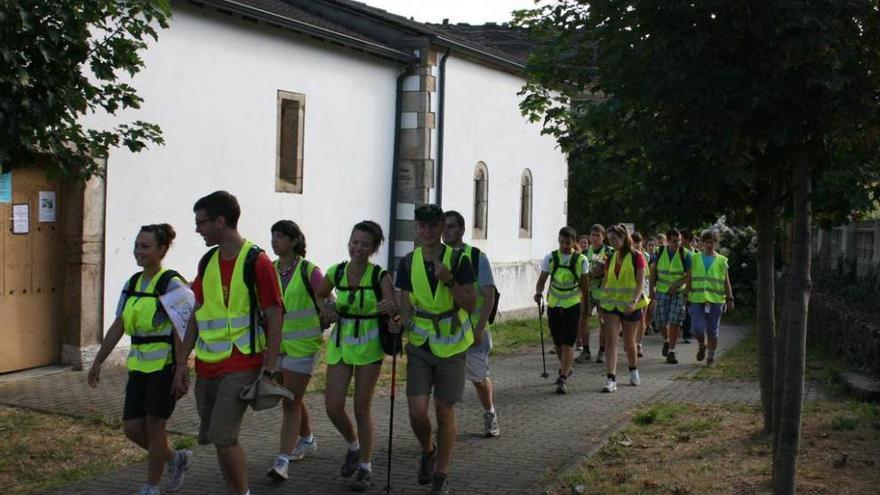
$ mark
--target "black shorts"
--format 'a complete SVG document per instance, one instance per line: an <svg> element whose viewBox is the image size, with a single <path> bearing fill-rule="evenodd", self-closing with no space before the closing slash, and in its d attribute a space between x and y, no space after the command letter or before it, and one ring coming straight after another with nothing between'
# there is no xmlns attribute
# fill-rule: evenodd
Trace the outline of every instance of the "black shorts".
<svg viewBox="0 0 880 495"><path fill-rule="evenodd" d="M606 310L601 310L607 315L614 315L619 317L622 321L631 322L637 322L641 321L645 313L644 308L635 310L631 313L626 313L620 310L616 309L610 311Z"/></svg>
<svg viewBox="0 0 880 495"><path fill-rule="evenodd" d="M172 394L174 371L174 365L168 365L159 371L148 373L129 371L129 378L125 391L125 396L123 420L128 420L142 418L148 415L159 418L168 419L174 411L175 405L175 400Z"/></svg>
<svg viewBox="0 0 880 495"><path fill-rule="evenodd" d="M581 309L581 305L578 304L568 308L548 308L547 312L550 330L553 340L555 346L574 346L577 336Z"/></svg>

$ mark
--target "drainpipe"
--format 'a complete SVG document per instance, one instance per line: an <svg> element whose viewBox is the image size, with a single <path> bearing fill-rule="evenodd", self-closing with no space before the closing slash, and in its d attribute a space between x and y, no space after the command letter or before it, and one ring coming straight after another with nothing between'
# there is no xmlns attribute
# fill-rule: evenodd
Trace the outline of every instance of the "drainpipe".
<svg viewBox="0 0 880 495"><path fill-rule="evenodd" d="M439 93L437 123L437 138L438 146L436 167L437 169L436 204L442 208L443 176L444 142L445 116L445 98L446 66L447 58L451 50L447 48L439 62Z"/></svg>
<svg viewBox="0 0 880 495"><path fill-rule="evenodd" d="M396 93L395 116L393 147L393 155L389 217L388 240L389 240L387 269L390 273L396 270L394 263L395 259L396 227L396 213L398 194L398 165L400 154L402 97L403 81L407 74L407 70L403 70L397 78L396 83Z"/></svg>

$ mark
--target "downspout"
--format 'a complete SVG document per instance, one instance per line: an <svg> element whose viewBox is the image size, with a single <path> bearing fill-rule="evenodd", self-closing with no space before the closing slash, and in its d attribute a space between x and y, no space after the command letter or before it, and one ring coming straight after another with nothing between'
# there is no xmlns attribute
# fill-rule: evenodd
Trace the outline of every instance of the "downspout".
<svg viewBox="0 0 880 495"><path fill-rule="evenodd" d="M444 143L445 117L445 108L446 66L447 58L450 53L451 49L447 48L439 62L439 93L437 123L437 141L438 145L436 166L437 170L436 202L442 209L443 177Z"/></svg>
<svg viewBox="0 0 880 495"><path fill-rule="evenodd" d="M393 155L389 217L388 238L389 242L388 253L388 258L386 269L391 272L395 271L396 267L394 264L395 258L396 230L396 216L398 193L398 165L400 154L401 126L402 95L403 81L407 74L407 70L403 70L397 78L396 85L395 122L394 127L393 148Z"/></svg>

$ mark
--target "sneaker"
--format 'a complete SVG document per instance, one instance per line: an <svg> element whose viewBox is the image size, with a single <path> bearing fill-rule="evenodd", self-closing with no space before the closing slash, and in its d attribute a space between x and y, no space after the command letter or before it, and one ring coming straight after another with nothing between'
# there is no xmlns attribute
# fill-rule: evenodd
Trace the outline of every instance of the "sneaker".
<svg viewBox="0 0 880 495"><path fill-rule="evenodd" d="M548 354L556 354L556 352L555 348L552 348L552 346L548 352Z"/></svg>
<svg viewBox="0 0 880 495"><path fill-rule="evenodd" d="M606 382L606 383L602 390L603 393L610 393L616 391L617 389L616 381L614 379L608 378L607 377Z"/></svg>
<svg viewBox="0 0 880 495"><path fill-rule="evenodd" d="M431 484L431 488L430 495L449 495L449 488L446 474L436 473L432 475Z"/></svg>
<svg viewBox="0 0 880 495"><path fill-rule="evenodd" d="M706 346L700 346L698 352L696 356L696 359L698 362L703 360L705 358L706 350Z"/></svg>
<svg viewBox="0 0 880 495"><path fill-rule="evenodd" d="M574 360L578 363L585 364L583 363L588 363L591 359L592 358L590 350L586 348L585 347L581 354Z"/></svg>
<svg viewBox="0 0 880 495"><path fill-rule="evenodd" d="M173 463L167 466L167 475L166 492L173 492L179 490L183 483L193 455L192 450L177 450Z"/></svg>
<svg viewBox="0 0 880 495"><path fill-rule="evenodd" d="M301 460L308 455L314 453L317 449L317 444L316 439L314 436L311 442L306 442L303 438L299 438L295 447L289 457L291 461L297 461Z"/></svg>
<svg viewBox="0 0 880 495"><path fill-rule="evenodd" d="M583 350L583 344L579 342L577 342L574 348L575 353L576 352L579 352Z"/></svg>
<svg viewBox="0 0 880 495"><path fill-rule="evenodd" d="M498 425L497 416L497 412L486 411L484 414L484 437L496 437L500 434L500 430Z"/></svg>
<svg viewBox="0 0 880 495"><path fill-rule="evenodd" d="M669 352L669 345L668 341L664 341L662 348L661 355L666 358Z"/></svg>
<svg viewBox="0 0 880 495"><path fill-rule="evenodd" d="M637 369L630 371L630 383L632 386L636 386L640 385L640 380L639 373Z"/></svg>
<svg viewBox="0 0 880 495"><path fill-rule="evenodd" d="M559 394L567 394L567 387L566 382L567 381L563 380L557 385L556 393Z"/></svg>
<svg viewBox="0 0 880 495"><path fill-rule="evenodd" d="M349 449L346 453L344 462L340 472L341 477L351 477L358 470L360 463L360 453L359 449L354 451Z"/></svg>
<svg viewBox="0 0 880 495"><path fill-rule="evenodd" d="M678 364L678 360L676 358L675 351L669 351L668 355L666 356L666 360L667 364Z"/></svg>
<svg viewBox="0 0 880 495"><path fill-rule="evenodd" d="M432 482L433 473L436 461L437 445L434 443L432 451L430 454L421 453L421 457L417 480L420 485L425 485Z"/></svg>
<svg viewBox="0 0 880 495"><path fill-rule="evenodd" d="M602 350L601 350L597 352L596 364L597 363L603 363L604 361L605 352Z"/></svg>
<svg viewBox="0 0 880 495"><path fill-rule="evenodd" d="M685 344L690 344L691 342L692 341L688 338L687 337L683 338L681 342Z"/></svg>
<svg viewBox="0 0 880 495"><path fill-rule="evenodd" d="M267 475L268 477L278 481L284 481L288 480L288 472L289 460L286 456L282 455L278 455L276 459L272 468L268 471Z"/></svg>
<svg viewBox="0 0 880 495"><path fill-rule="evenodd" d="M637 356L640 358L644 357L642 344L637 344Z"/></svg>
<svg viewBox="0 0 880 495"><path fill-rule="evenodd" d="M139 495L160 495L160 491L158 487L159 486L153 486L144 484L142 488L139 493Z"/></svg>
<svg viewBox="0 0 880 495"><path fill-rule="evenodd" d="M716 364L716 360L715 357L710 357L707 359L706 366L709 368L714 368Z"/></svg>
<svg viewBox="0 0 880 495"><path fill-rule="evenodd" d="M566 379L560 374L558 374L557 378L554 382L555 385L560 385Z"/></svg>
<svg viewBox="0 0 880 495"><path fill-rule="evenodd" d="M372 475L371 471L363 467L359 467L355 478L350 485L350 487L353 491L360 492L366 491L370 489L373 485L372 479Z"/></svg>

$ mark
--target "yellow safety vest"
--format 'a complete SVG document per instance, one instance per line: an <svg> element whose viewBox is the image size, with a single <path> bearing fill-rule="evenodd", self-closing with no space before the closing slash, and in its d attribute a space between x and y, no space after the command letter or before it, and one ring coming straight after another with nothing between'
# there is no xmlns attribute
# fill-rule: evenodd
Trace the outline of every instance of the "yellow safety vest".
<svg viewBox="0 0 880 495"><path fill-rule="evenodd" d="M710 303L721 304L726 302L726 279L728 271L728 258L716 253L715 258L707 271L704 263L702 254L697 254L692 257L691 268L691 288L688 295L688 301L694 303Z"/></svg>
<svg viewBox="0 0 880 495"><path fill-rule="evenodd" d="M292 358L310 357L320 350L323 340L319 317L309 290L305 284L309 283L316 266L307 260L300 259L296 265L286 288L282 291L285 310L282 329L282 352ZM279 275L279 288L282 282ZM276 261L276 272L279 265Z"/></svg>
<svg viewBox="0 0 880 495"><path fill-rule="evenodd" d="M141 295L137 292L127 297L121 317L125 334L131 337L132 341L127 359L127 366L129 370L147 373L158 371L175 361L172 351L173 327L171 321L167 319L158 326L154 325L154 320L160 304L156 290L157 283L162 275L168 270L163 268L153 276L143 294L155 294L155 297ZM137 288L141 286L143 274L139 274L133 287ZM152 340L152 342L141 343L142 340Z"/></svg>
<svg viewBox="0 0 880 495"><path fill-rule="evenodd" d="M327 277L334 281L337 298L336 307L339 318L330 336L327 349L327 363L332 365L341 362L348 365L367 365L382 360L384 356L380 338L380 314L378 310L379 299L373 283L380 284L383 271L379 266L369 263L356 286L349 286L348 263L341 263L331 267L328 271ZM377 288L380 295L382 288Z"/></svg>
<svg viewBox="0 0 880 495"><path fill-rule="evenodd" d="M252 346L250 335L250 303L248 289L244 281L244 265L247 254L253 245L250 241L245 241L237 257L229 289L228 302L224 301L223 289L219 264L219 248L214 252L207 264L202 276L203 304L196 313L196 317L199 333L196 345L196 357L203 362L212 363L223 361L231 356L234 344L242 354L252 354ZM259 325L256 330L256 353L262 352L266 346L266 337Z"/></svg>
<svg viewBox="0 0 880 495"><path fill-rule="evenodd" d="M619 274L615 274L615 268L620 252L615 252L606 268L605 284L603 288L603 297L600 303L601 308L607 311L619 310L624 312L631 301L632 294L638 286L635 276L635 271L632 258L633 253L627 253L623 258ZM635 305L635 310L647 307L650 301L642 289L639 301Z"/></svg>
<svg viewBox="0 0 880 495"><path fill-rule="evenodd" d="M550 268L551 277L548 298L548 307L555 307L568 308L581 303L582 295L579 284L580 278L583 274L583 267L584 255L573 251L568 264L562 266L561 261L563 254L557 250L551 253Z"/></svg>
<svg viewBox="0 0 880 495"><path fill-rule="evenodd" d="M416 248L411 256L410 275L412 290L409 297L413 308L412 325L408 332L408 340L412 345L421 346L428 342L433 355L444 358L465 352L473 342L473 332L468 318L462 316L465 312L456 310L452 290L441 282L437 284L436 291L432 293L421 248ZM453 269L451 261L453 249L445 247L441 262L451 273Z"/></svg>
<svg viewBox="0 0 880 495"><path fill-rule="evenodd" d="M668 249L663 248L657 262L657 280L655 290L656 292L665 294L669 292L671 285L685 278L684 261L680 253L684 253L684 256L688 256L687 252L683 250L677 251L670 258ZM680 285L679 290L684 289L685 285Z"/></svg>

